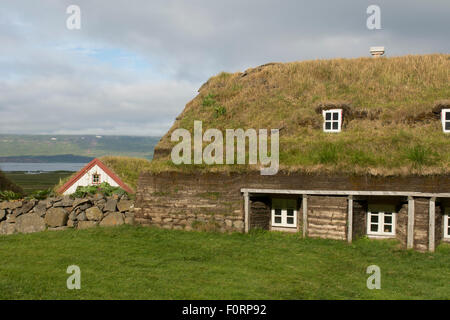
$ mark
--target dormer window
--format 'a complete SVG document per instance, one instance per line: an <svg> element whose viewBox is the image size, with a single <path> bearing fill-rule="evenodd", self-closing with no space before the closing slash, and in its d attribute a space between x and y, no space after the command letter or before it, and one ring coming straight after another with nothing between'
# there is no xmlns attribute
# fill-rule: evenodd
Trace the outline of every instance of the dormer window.
<svg viewBox="0 0 450 320"><path fill-rule="evenodd" d="M443 131L446 133L450 133L450 109L442 109L441 119L442 121Z"/></svg>
<svg viewBox="0 0 450 320"><path fill-rule="evenodd" d="M100 184L100 174L96 173L95 172L92 176L92 183L95 185Z"/></svg>
<svg viewBox="0 0 450 320"><path fill-rule="evenodd" d="M333 109L329 110L322 110L324 119L323 130L325 132L340 132L341 130L342 118L342 109Z"/></svg>

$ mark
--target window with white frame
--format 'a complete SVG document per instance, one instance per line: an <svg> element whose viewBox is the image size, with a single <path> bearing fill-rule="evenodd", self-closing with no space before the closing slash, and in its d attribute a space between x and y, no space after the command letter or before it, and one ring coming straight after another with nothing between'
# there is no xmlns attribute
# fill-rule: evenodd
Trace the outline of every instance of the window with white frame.
<svg viewBox="0 0 450 320"><path fill-rule="evenodd" d="M339 132L341 131L342 121L342 109L334 109L330 110L323 110L323 114L324 120L323 128L324 132Z"/></svg>
<svg viewBox="0 0 450 320"><path fill-rule="evenodd" d="M449 216L448 214L443 216L444 218L444 238L449 239L450 239L450 214Z"/></svg>
<svg viewBox="0 0 450 320"><path fill-rule="evenodd" d="M95 184L100 184L100 180L101 178L100 174L96 173L95 172L92 176L92 182L95 186Z"/></svg>
<svg viewBox="0 0 450 320"><path fill-rule="evenodd" d="M288 227L297 228L297 201L294 199L272 199L272 226L279 227Z"/></svg>
<svg viewBox="0 0 450 320"><path fill-rule="evenodd" d="M367 234L370 235L387 236L391 236L395 235L395 226L396 214L393 212L369 211L367 218Z"/></svg>
<svg viewBox="0 0 450 320"><path fill-rule="evenodd" d="M450 133L450 109L442 109L441 119L442 121L443 131L446 133Z"/></svg>

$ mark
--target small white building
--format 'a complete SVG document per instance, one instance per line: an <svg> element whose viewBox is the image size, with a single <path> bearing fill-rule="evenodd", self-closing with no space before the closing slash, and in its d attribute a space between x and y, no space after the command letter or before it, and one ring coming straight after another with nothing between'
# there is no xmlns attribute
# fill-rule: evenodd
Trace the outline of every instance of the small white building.
<svg viewBox="0 0 450 320"><path fill-rule="evenodd" d="M98 185L104 182L106 182L112 186L116 187L120 187L124 190L129 193L134 193L132 189L127 186L116 174L98 159L97 158L93 160L83 168L65 184L57 191L65 195L73 194L79 186L91 186Z"/></svg>

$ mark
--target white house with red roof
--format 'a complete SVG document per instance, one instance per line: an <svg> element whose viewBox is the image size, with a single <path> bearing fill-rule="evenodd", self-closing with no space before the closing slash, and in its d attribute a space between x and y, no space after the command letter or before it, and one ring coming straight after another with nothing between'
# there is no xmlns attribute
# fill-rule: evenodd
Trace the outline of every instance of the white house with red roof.
<svg viewBox="0 0 450 320"><path fill-rule="evenodd" d="M112 186L121 188L130 194L135 192L129 187L109 168L103 163L99 159L95 158L83 168L57 191L65 195L73 194L79 186L94 186L106 182Z"/></svg>

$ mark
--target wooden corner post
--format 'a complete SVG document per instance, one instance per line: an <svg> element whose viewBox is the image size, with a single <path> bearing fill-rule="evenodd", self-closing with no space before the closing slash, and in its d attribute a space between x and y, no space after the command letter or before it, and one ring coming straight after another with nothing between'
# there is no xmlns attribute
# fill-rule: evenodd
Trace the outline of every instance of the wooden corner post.
<svg viewBox="0 0 450 320"><path fill-rule="evenodd" d="M428 233L429 243L428 248L430 252L434 252L435 250L435 203L436 197L431 197L429 203L429 229Z"/></svg>
<svg viewBox="0 0 450 320"><path fill-rule="evenodd" d="M249 194L248 192L244 192L244 225L245 233L248 233L249 229L249 210L250 212L249 203Z"/></svg>
<svg viewBox="0 0 450 320"><path fill-rule="evenodd" d="M353 197L354 196L350 195L348 197L348 212L347 235L347 242L350 243L352 242L353 224Z"/></svg>
<svg viewBox="0 0 450 320"><path fill-rule="evenodd" d="M303 223L303 228L302 232L304 239L307 235L307 210L308 212L307 204L307 200L308 198L306 194L303 194L302 197L302 206L303 220L302 225Z"/></svg>
<svg viewBox="0 0 450 320"><path fill-rule="evenodd" d="M407 249L412 249L414 246L414 220L415 218L414 216L415 214L414 199L411 195L408 198L408 215L407 236Z"/></svg>

